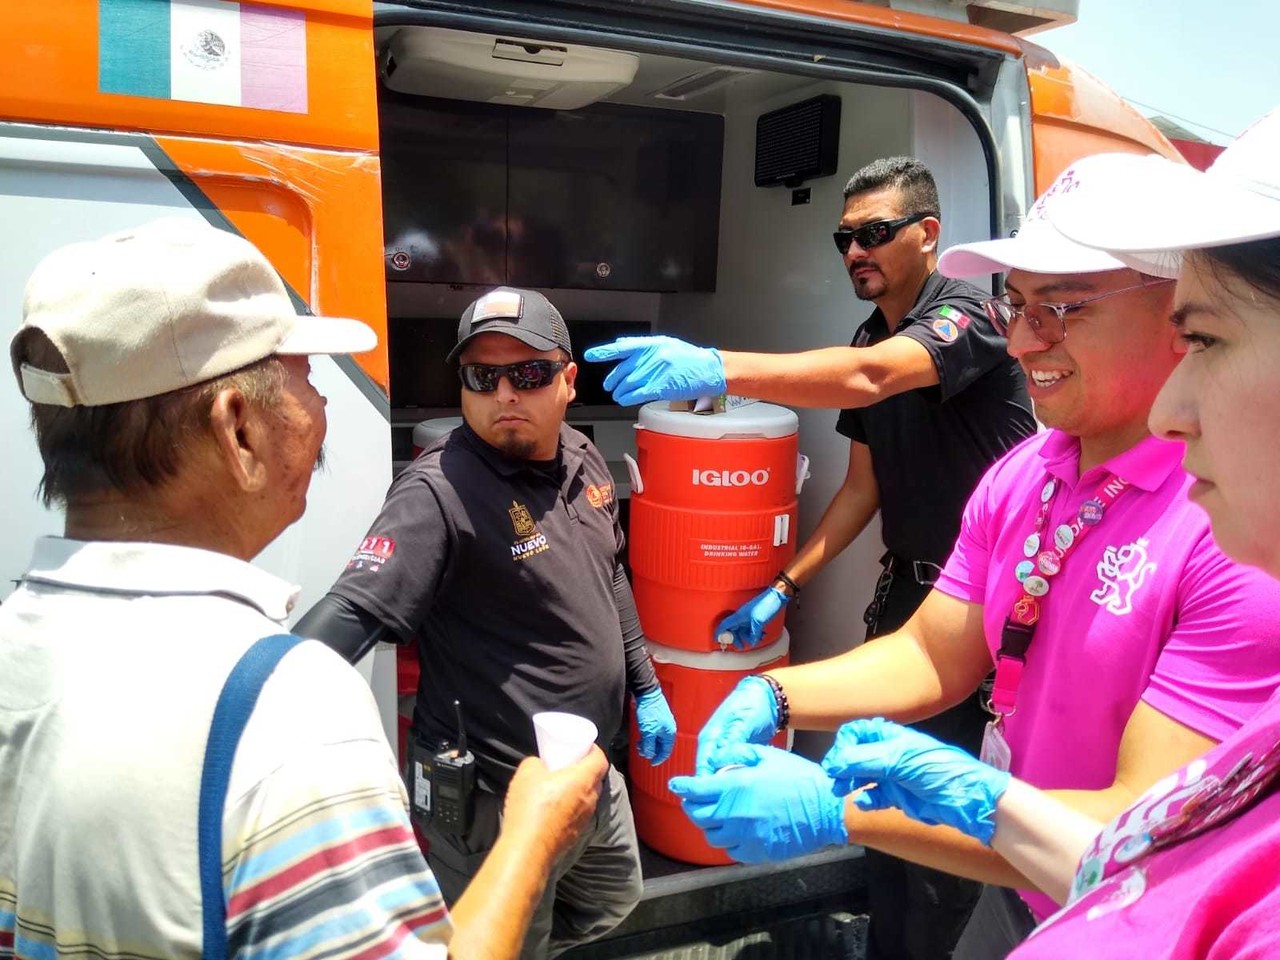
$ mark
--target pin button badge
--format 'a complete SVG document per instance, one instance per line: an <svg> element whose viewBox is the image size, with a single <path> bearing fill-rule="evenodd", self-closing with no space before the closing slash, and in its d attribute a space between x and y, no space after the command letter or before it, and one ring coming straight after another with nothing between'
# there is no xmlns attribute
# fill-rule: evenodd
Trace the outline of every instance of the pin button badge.
<svg viewBox="0 0 1280 960"><path fill-rule="evenodd" d="M1040 536L1036 532L1027 537L1024 543L1024 556L1029 559L1035 556L1040 550Z"/></svg>
<svg viewBox="0 0 1280 960"><path fill-rule="evenodd" d="M1092 857L1082 862L1077 873L1072 894L1073 898L1077 899L1082 894L1089 891L1103 879L1105 863L1100 857Z"/></svg>
<svg viewBox="0 0 1280 960"><path fill-rule="evenodd" d="M1027 593L1034 597L1040 597L1046 595L1049 589L1049 582L1041 576L1033 575L1026 578L1023 582L1023 586Z"/></svg>
<svg viewBox="0 0 1280 960"><path fill-rule="evenodd" d="M1060 571L1061 565L1059 559L1055 553L1049 551L1045 551L1040 554L1037 559L1037 565L1041 573L1047 576L1054 576Z"/></svg>
<svg viewBox="0 0 1280 960"><path fill-rule="evenodd" d="M1056 481L1050 478L1044 485L1041 492L1041 499L1042 503L1047 503L1054 495L1056 488Z"/></svg>
<svg viewBox="0 0 1280 960"><path fill-rule="evenodd" d="M1127 864L1138 858L1152 846L1152 839L1150 834L1144 833L1128 837L1113 854L1115 860L1120 863Z"/></svg>
<svg viewBox="0 0 1280 960"><path fill-rule="evenodd" d="M1068 549L1074 541L1075 534L1071 526L1067 524L1062 524L1055 529L1054 538L1055 543L1059 549L1064 550Z"/></svg>
<svg viewBox="0 0 1280 960"><path fill-rule="evenodd" d="M1038 621L1040 612L1038 602L1032 598L1024 596L1014 603L1013 616L1017 623L1027 626L1033 625Z"/></svg>
<svg viewBox="0 0 1280 960"><path fill-rule="evenodd" d="M1111 878L1112 888L1107 894L1099 896L1099 901L1085 911L1086 920L1092 922L1107 914L1124 909L1136 902L1145 894L1147 886L1145 870L1135 867L1130 867Z"/></svg>
<svg viewBox="0 0 1280 960"><path fill-rule="evenodd" d="M1095 525L1102 520L1105 509L1102 503L1097 500L1090 500L1082 504L1079 511L1079 517L1082 523L1089 525Z"/></svg>
<svg viewBox="0 0 1280 960"><path fill-rule="evenodd" d="M1033 572L1035 568L1033 563L1029 560L1024 560L1016 565L1015 570L1016 579L1021 583Z"/></svg>

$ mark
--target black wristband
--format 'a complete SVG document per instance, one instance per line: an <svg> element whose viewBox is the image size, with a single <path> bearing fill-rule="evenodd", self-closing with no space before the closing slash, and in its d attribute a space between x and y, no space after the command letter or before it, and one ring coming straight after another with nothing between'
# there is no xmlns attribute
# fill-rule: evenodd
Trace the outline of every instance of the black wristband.
<svg viewBox="0 0 1280 960"><path fill-rule="evenodd" d="M762 674L757 676L768 684L774 696L778 712L777 731L788 728L790 717L790 708L786 694L780 682L770 675Z"/></svg>
<svg viewBox="0 0 1280 960"><path fill-rule="evenodd" d="M780 581L790 589L792 597L797 597L801 589L799 585L783 570L779 570L775 577L775 581Z"/></svg>

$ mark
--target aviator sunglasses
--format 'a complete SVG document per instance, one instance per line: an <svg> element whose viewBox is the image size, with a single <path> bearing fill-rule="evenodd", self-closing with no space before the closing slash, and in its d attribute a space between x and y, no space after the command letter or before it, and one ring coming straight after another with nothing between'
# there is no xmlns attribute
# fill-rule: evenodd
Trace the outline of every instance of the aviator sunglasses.
<svg viewBox="0 0 1280 960"><path fill-rule="evenodd" d="M470 391L484 393L495 391L501 378L505 375L514 389L521 391L539 389L550 384L558 372L566 366L566 361L556 361L544 359L533 359L507 365L463 364L459 367L459 376L465 388Z"/></svg>
<svg viewBox="0 0 1280 960"><path fill-rule="evenodd" d="M881 246L891 241L900 229L935 214L928 212L922 212L896 219L876 221L854 228L842 227L833 232L833 238L836 247L842 256L846 255L854 241L861 248L865 250Z"/></svg>

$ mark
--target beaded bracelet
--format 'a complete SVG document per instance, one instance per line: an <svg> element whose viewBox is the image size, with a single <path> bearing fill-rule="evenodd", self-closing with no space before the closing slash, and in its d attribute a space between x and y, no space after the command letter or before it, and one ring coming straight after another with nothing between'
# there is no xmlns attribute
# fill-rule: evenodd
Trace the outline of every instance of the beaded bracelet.
<svg viewBox="0 0 1280 960"><path fill-rule="evenodd" d="M774 579L780 581L790 589L792 597L797 597L801 589L797 582L793 579L783 570L779 570Z"/></svg>
<svg viewBox="0 0 1280 960"><path fill-rule="evenodd" d="M768 684L774 695L778 713L777 730L782 730L788 728L790 717L790 710L788 698L780 682L770 675L762 674L757 676Z"/></svg>

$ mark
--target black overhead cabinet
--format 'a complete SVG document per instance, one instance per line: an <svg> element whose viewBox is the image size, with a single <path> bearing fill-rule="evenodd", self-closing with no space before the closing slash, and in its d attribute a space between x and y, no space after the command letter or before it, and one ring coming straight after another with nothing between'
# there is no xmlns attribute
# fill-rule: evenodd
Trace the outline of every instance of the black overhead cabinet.
<svg viewBox="0 0 1280 960"><path fill-rule="evenodd" d="M571 111L554 111L402 96L383 90L380 112L387 280L485 285L655 291L711 291L715 286L724 121L719 115L602 105Z"/></svg>

